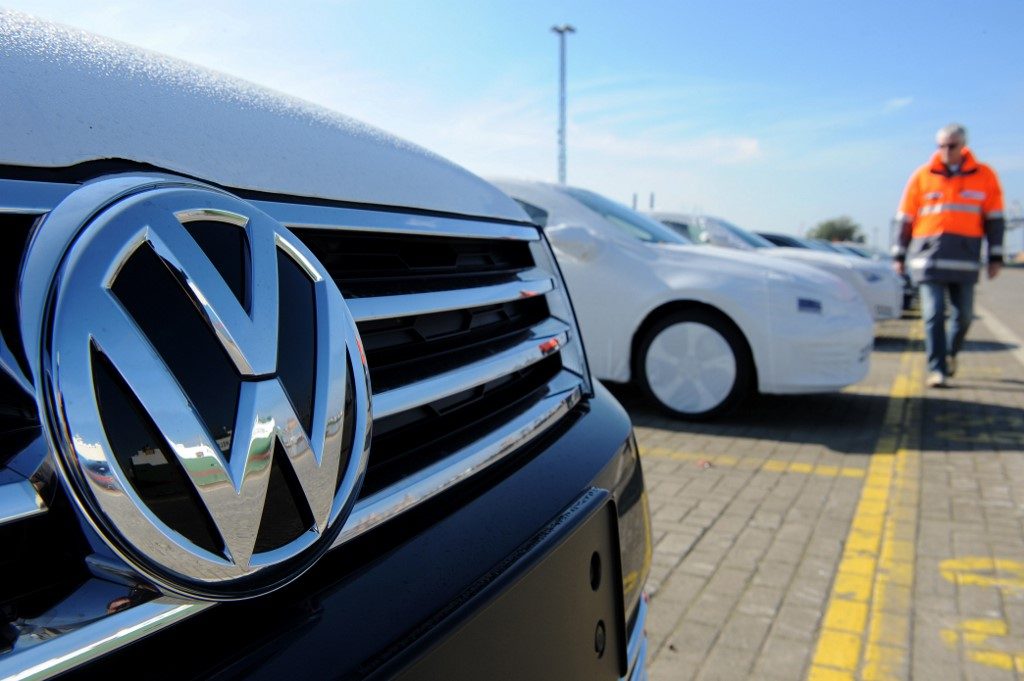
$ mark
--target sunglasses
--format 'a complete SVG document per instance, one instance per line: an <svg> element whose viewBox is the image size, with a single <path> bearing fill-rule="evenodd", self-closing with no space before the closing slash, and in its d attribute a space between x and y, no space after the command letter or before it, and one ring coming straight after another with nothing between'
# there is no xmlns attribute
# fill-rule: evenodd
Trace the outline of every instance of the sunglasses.
<svg viewBox="0 0 1024 681"><path fill-rule="evenodd" d="M936 146L940 149L948 149L952 150L961 146L961 143L950 143L946 144L939 144Z"/></svg>

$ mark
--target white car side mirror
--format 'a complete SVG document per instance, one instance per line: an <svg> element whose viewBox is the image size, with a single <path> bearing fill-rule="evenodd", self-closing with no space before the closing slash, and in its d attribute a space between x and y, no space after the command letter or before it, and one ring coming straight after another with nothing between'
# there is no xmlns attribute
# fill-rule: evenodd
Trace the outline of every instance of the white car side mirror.
<svg viewBox="0 0 1024 681"><path fill-rule="evenodd" d="M551 244L556 250L584 262L592 260L597 257L603 247L603 243L593 232L583 225L564 223L547 228L545 231Z"/></svg>

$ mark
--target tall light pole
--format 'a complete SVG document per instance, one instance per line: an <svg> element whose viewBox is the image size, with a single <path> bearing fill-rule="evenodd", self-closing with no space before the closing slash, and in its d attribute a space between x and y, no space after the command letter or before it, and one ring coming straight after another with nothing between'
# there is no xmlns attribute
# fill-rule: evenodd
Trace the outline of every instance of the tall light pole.
<svg viewBox="0 0 1024 681"><path fill-rule="evenodd" d="M552 26L551 30L559 35L560 60L559 81L559 119L558 142L559 149L558 166L558 178L559 184L566 185L566 34L575 33L576 29L568 24Z"/></svg>

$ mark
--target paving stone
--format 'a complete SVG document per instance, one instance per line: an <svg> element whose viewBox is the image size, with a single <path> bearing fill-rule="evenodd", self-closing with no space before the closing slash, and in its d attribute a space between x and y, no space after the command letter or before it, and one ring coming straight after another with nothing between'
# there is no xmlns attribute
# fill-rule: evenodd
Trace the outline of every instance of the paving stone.
<svg viewBox="0 0 1024 681"><path fill-rule="evenodd" d="M659 660L659 664L652 666L648 672L648 677L649 681L689 681L695 677L696 670L692 669L688 671L681 665L674 664L675 660L671 662Z"/></svg>
<svg viewBox="0 0 1024 681"><path fill-rule="evenodd" d="M817 609L805 607L788 603L784 603L779 610L775 620L775 628L781 636L797 639L812 640L816 637L822 612Z"/></svg>
<svg viewBox="0 0 1024 681"><path fill-rule="evenodd" d="M996 340L982 318L973 326L951 389L912 396L903 403L889 400L894 378L905 369L924 370L919 347L903 342L921 323L913 318L882 323L868 379L839 393L813 396L757 396L733 417L705 424L679 423L654 412L626 389L621 398L633 417L644 458L654 529L655 551L648 586L652 587L649 652L650 679L918 679L931 681L1015 678L1013 655L1024 652L1024 574L1005 560L1024 564L1024 382L1024 368L1010 350L1017 344ZM1000 306L1001 317L1024 337L1024 321L1015 292L1024 286L1024 270L1008 270L1010 276L978 286L979 304ZM883 434L893 434L902 454L885 459L873 454ZM843 642L820 660L812 665L819 641ZM882 426L892 406L892 418L908 418L913 427ZM942 575L951 565L962 575L960 586ZM997 572L972 559L1003 561ZM656 453L683 452L687 459L657 458ZM694 456L712 461L710 468L697 467ZM880 478L882 485L865 488L865 483ZM868 505L858 514L863 494Z"/></svg>
<svg viewBox="0 0 1024 681"><path fill-rule="evenodd" d="M746 614L737 609L722 630L718 645L746 650L752 650L756 653L760 648L772 623L772 617L765 615L752 615Z"/></svg>
<svg viewBox="0 0 1024 681"><path fill-rule="evenodd" d="M1019 678L1012 668L1003 668L992 666L985 664L974 663L965 665L966 671L966 678L970 681L1012 681Z"/></svg>
<svg viewBox="0 0 1024 681"><path fill-rule="evenodd" d="M749 677L749 673L757 654L757 649L743 649L726 646L719 643L711 651L696 678L700 681L732 681Z"/></svg>
<svg viewBox="0 0 1024 681"><path fill-rule="evenodd" d="M830 593L831 580L825 579L812 580L808 579L801 579L797 576L793 581L789 590L784 597L784 602L788 605L793 605L812 610L818 613L822 612Z"/></svg>
<svg viewBox="0 0 1024 681"><path fill-rule="evenodd" d="M999 591L993 587L971 586L960 586L957 591L958 613L967 618L1002 618L1002 604Z"/></svg>
<svg viewBox="0 0 1024 681"><path fill-rule="evenodd" d="M673 532L669 531L656 546L656 553L659 555L666 555L680 558L690 551L698 539L700 535L696 533Z"/></svg>
<svg viewBox="0 0 1024 681"><path fill-rule="evenodd" d="M708 585L708 591L719 592L729 594L740 594L745 590L746 586L751 580L753 570L747 570L730 568L724 567L717 570Z"/></svg>
<svg viewBox="0 0 1024 681"><path fill-rule="evenodd" d="M691 621L683 621L678 629L659 651L657 668L663 671L671 671L673 675L665 676L671 679L690 679L695 677L714 642L719 637L719 627L707 625Z"/></svg>
<svg viewBox="0 0 1024 681"><path fill-rule="evenodd" d="M784 523L774 534L775 541L777 541L804 546L810 538L814 530L814 523L817 518L809 517L802 517L803 514L797 511L790 511L785 518Z"/></svg>
<svg viewBox="0 0 1024 681"><path fill-rule="evenodd" d="M772 632L768 637L754 667L752 678L763 679L795 680L803 678L810 656L806 642L799 640L789 639Z"/></svg>
<svg viewBox="0 0 1024 681"><path fill-rule="evenodd" d="M736 603L739 599L739 593L722 593L710 591L703 591L693 603L687 613L686 618L691 621L716 626L721 626L728 620Z"/></svg>
<svg viewBox="0 0 1024 681"><path fill-rule="evenodd" d="M737 612L749 615L761 615L774 618L781 603L784 593L782 588L766 586L751 585L741 597L737 606Z"/></svg>
<svg viewBox="0 0 1024 681"><path fill-rule="evenodd" d="M707 583L706 579L677 572L664 584L653 601L660 607L666 606L675 608L681 613L685 611L697 595L703 590Z"/></svg>
<svg viewBox="0 0 1024 681"><path fill-rule="evenodd" d="M752 579L752 584L760 586L787 588L796 570L797 562L771 561L766 559L761 561L757 570Z"/></svg>

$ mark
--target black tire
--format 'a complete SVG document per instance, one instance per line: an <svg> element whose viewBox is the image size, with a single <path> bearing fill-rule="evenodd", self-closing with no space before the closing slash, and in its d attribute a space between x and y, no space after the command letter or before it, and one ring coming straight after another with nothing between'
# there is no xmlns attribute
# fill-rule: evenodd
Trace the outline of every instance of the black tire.
<svg viewBox="0 0 1024 681"><path fill-rule="evenodd" d="M678 418L686 420L706 420L728 413L736 408L750 392L755 372L749 348L740 331L724 317L707 310L695 309L670 313L657 321L643 335L633 362L634 379L645 395L661 409ZM674 351L684 345L684 355L680 356Z"/></svg>

